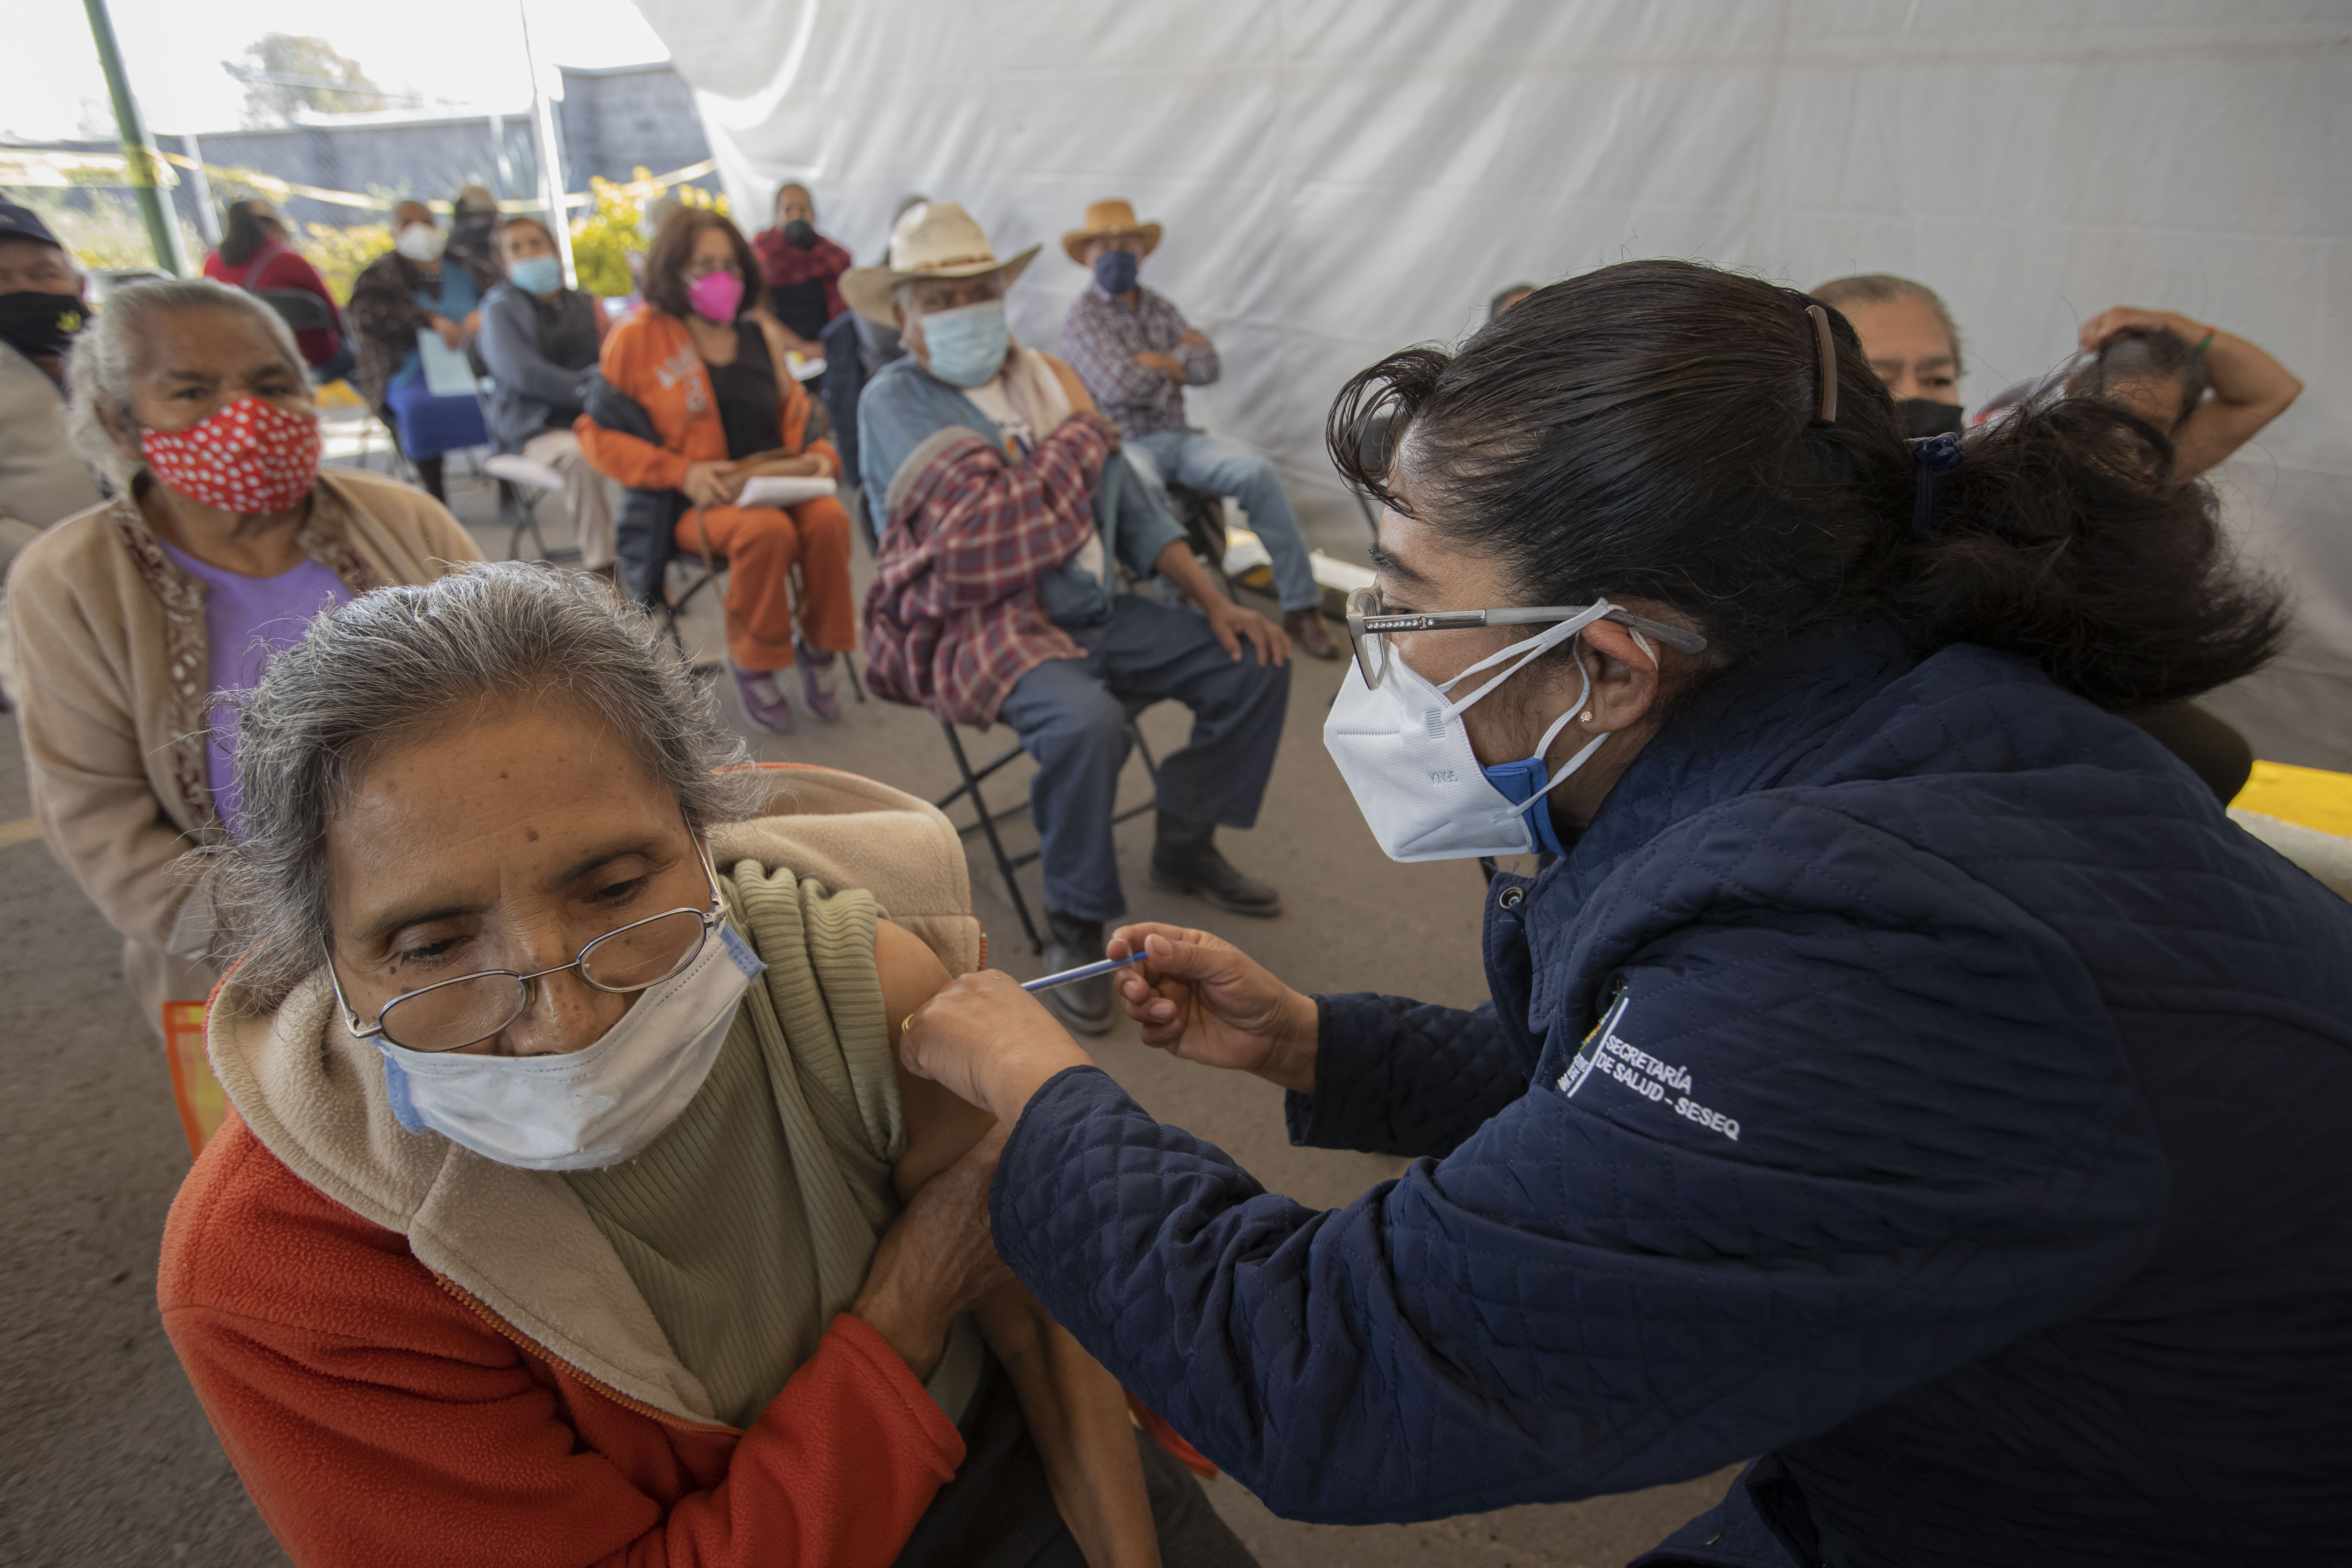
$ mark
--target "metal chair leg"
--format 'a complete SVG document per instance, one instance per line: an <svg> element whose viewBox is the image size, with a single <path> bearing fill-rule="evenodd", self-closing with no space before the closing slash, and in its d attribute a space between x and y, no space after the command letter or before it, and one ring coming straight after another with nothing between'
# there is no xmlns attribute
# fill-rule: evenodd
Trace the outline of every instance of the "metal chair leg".
<svg viewBox="0 0 2352 1568"><path fill-rule="evenodd" d="M1005 889L1034 952L1042 953L1045 947L1023 894L1017 884L1015 871L1003 848L993 818L982 794L980 778L974 773L953 723L942 720L942 727L964 784L938 804L941 809L960 796L968 796L975 811L977 825L986 840Z"/></svg>

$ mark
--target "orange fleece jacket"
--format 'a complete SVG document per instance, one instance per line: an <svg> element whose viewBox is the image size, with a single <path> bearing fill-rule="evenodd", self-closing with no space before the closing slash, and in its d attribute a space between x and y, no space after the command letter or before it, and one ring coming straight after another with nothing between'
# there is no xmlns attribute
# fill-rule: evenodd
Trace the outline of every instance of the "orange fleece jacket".
<svg viewBox="0 0 2352 1568"><path fill-rule="evenodd" d="M864 1322L844 1313L749 1430L688 1422L625 1397L552 1358L415 1259L403 1235L371 1223L315 1190L270 1153L233 1112L195 1164L169 1213L158 1295L169 1335L231 1460L281 1546L303 1568L428 1563L525 1568L627 1563L635 1568L885 1568L965 1455L961 1437L902 1361Z"/></svg>
<svg viewBox="0 0 2352 1568"><path fill-rule="evenodd" d="M690 462L728 460L725 433L707 371L683 322L650 306L644 306L611 331L601 351L600 370L606 382L644 406L662 439L658 445L604 427L583 414L573 427L593 467L632 489L679 490ZM771 333L768 342L779 385L778 446L787 457L821 456L830 467L826 478L841 479L840 458L829 439L808 439L812 419L822 418L804 389L786 373L782 339ZM738 331L765 330L747 319Z"/></svg>

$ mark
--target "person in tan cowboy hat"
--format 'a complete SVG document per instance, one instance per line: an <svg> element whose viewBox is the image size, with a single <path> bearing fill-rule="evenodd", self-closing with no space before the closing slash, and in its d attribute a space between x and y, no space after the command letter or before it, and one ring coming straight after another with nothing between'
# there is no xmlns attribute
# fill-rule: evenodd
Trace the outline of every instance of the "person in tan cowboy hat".
<svg viewBox="0 0 2352 1568"><path fill-rule="evenodd" d="M1213 841L1216 826L1253 825L1279 742L1289 683L1288 640L1278 627L1226 600L1192 557L1182 530L1120 455L1121 437L1069 365L1010 338L1002 297L1039 247L1000 259L979 226L955 203L927 203L901 216L885 264L851 270L840 283L849 307L899 330L908 355L878 369L858 403L858 452L866 496L881 534L865 613L869 681L879 696L922 706L950 723L1010 722L1039 766L1030 790L1046 887L1048 966L1071 967L1103 955L1103 924L1126 910L1112 835L1114 788L1129 747L1126 703L1175 698L1194 712L1192 743L1160 763L1152 880L1249 915L1278 914L1279 894L1227 862ZM1073 1029L1099 1034L1111 1020L1108 982L1085 982L1047 994L1055 1010ZM1143 582L1165 575L1199 610L1118 590L1119 564Z"/></svg>
<svg viewBox="0 0 2352 1568"><path fill-rule="evenodd" d="M1164 499L1167 482L1237 500L1270 555L1286 633L1302 650L1321 659L1335 657L1336 648L1324 626L1306 541L1273 461L1255 449L1187 426L1182 387L1213 384L1222 373L1217 353L1208 337L1191 327L1172 302L1138 282L1139 263L1159 246L1161 224L1139 222L1129 203L1113 198L1090 205L1083 226L1062 236L1065 253L1094 272L1094 282L1071 307L1065 321L1062 349L1097 402L1121 426L1129 460L1148 485Z"/></svg>

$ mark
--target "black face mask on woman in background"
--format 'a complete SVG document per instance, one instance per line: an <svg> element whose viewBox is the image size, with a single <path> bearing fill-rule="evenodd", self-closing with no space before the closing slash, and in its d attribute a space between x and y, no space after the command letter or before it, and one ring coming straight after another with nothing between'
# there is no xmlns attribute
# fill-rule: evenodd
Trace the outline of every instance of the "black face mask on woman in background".
<svg viewBox="0 0 2352 1568"><path fill-rule="evenodd" d="M1947 404L1922 398L1903 398L1895 400L1898 416L1904 424L1906 436L1914 438L1960 433L1964 430L1964 406L1958 404Z"/></svg>
<svg viewBox="0 0 2352 1568"><path fill-rule="evenodd" d="M807 249L813 248L819 237L812 224L805 220L793 220L782 226L783 238L799 248Z"/></svg>
<svg viewBox="0 0 2352 1568"><path fill-rule="evenodd" d="M88 307L78 294L71 295L31 290L0 294L0 339L30 359L61 355L89 320Z"/></svg>

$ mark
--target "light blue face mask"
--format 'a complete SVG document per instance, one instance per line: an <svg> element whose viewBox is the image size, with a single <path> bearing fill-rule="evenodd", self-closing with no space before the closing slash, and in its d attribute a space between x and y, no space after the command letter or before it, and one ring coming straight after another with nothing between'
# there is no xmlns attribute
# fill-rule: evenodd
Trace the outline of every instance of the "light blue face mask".
<svg viewBox="0 0 2352 1568"><path fill-rule="evenodd" d="M992 300L920 315L921 331L931 373L952 384L968 387L981 386L1000 372L1011 344L1003 300Z"/></svg>
<svg viewBox="0 0 2352 1568"><path fill-rule="evenodd" d="M555 256L538 256L513 262L509 266L508 276L516 286L536 295L550 295L562 288L562 264Z"/></svg>

